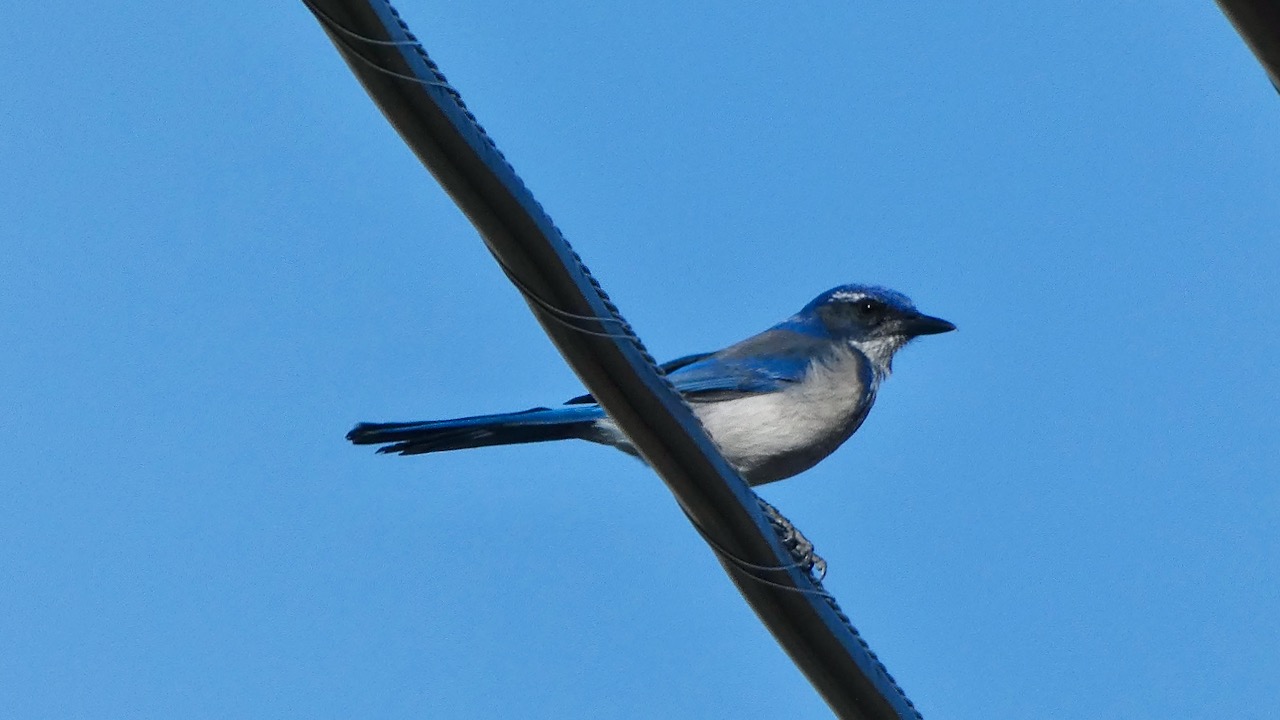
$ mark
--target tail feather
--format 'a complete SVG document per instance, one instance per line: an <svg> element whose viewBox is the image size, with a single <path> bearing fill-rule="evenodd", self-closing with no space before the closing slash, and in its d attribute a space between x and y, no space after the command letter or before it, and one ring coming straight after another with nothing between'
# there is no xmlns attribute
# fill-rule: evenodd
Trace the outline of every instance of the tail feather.
<svg viewBox="0 0 1280 720"><path fill-rule="evenodd" d="M569 439L587 439L596 421L605 415L600 408L591 405L567 408L534 408L527 411L432 421L381 423L359 423L347 435L347 440L357 445L380 444L378 452L407 455L499 445L527 443Z"/></svg>

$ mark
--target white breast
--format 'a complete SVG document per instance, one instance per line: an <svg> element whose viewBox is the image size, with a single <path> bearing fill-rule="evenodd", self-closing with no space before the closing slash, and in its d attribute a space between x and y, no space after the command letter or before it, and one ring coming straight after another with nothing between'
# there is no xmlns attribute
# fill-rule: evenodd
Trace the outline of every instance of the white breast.
<svg viewBox="0 0 1280 720"><path fill-rule="evenodd" d="M709 434L729 461L754 485L792 476L810 467L831 453L855 430L875 392L875 381L868 387L864 385L861 361L850 351L824 363L815 363L801 382L782 392L711 403L696 403L692 406Z"/></svg>

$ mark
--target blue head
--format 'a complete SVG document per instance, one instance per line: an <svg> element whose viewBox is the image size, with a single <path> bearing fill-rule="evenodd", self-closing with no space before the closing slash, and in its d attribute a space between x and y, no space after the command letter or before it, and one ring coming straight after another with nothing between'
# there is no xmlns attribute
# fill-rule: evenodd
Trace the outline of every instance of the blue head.
<svg viewBox="0 0 1280 720"><path fill-rule="evenodd" d="M945 320L920 313L907 296L892 290L871 285L851 284L837 287L821 294L783 325L807 333L819 333L859 350L879 368L886 372L890 369L893 354L917 336L947 332L955 329L955 325Z"/></svg>

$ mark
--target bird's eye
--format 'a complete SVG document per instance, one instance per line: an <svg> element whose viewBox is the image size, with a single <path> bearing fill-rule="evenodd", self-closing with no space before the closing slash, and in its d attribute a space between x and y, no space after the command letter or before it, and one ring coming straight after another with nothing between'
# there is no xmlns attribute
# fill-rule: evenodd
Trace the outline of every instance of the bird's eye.
<svg viewBox="0 0 1280 720"><path fill-rule="evenodd" d="M855 312L862 318L870 320L873 319L879 319L884 313L886 307L884 303L870 299L862 299L855 303Z"/></svg>
<svg viewBox="0 0 1280 720"><path fill-rule="evenodd" d="M863 299L854 302L854 318L858 319L858 323L867 327L875 327L883 322L889 307L878 300L874 300L864 296Z"/></svg>

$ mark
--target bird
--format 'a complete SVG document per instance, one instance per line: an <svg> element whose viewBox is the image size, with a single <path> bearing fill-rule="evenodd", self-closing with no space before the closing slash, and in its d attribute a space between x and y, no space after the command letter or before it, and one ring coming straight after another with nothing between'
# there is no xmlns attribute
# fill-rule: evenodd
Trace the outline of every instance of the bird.
<svg viewBox="0 0 1280 720"><path fill-rule="evenodd" d="M894 354L918 336L944 333L957 329L951 322L919 312L908 296L880 286L847 283L820 294L792 316L758 334L720 350L687 355L658 366L693 411L726 460L750 485L757 486L794 476L816 465L851 437L866 419L882 382L891 374ZM382 445L377 452L410 455L480 447L576 439L612 446L639 458L638 451L590 394L577 396L557 407L538 407L515 412L416 422L358 423L345 437L356 445Z"/></svg>

